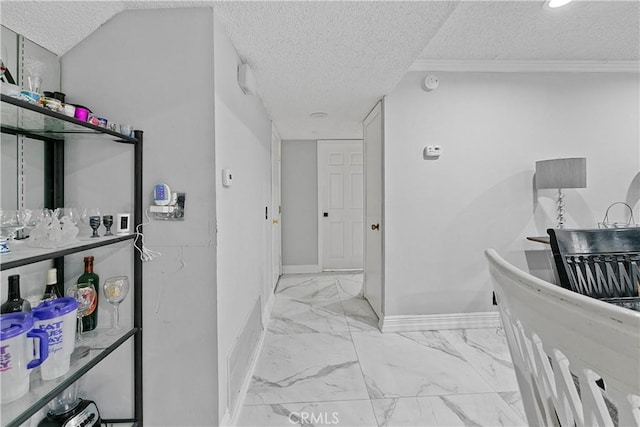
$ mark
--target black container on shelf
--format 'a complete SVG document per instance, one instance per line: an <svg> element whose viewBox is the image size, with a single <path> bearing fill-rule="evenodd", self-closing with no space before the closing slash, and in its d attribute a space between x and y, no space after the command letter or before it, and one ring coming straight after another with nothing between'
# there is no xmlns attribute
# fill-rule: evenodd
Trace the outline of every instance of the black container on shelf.
<svg viewBox="0 0 640 427"><path fill-rule="evenodd" d="M31 312L31 307L29 302L21 297L20 292L20 275L12 275L8 277L8 300L0 306L0 313L2 314L25 311L26 312Z"/></svg>

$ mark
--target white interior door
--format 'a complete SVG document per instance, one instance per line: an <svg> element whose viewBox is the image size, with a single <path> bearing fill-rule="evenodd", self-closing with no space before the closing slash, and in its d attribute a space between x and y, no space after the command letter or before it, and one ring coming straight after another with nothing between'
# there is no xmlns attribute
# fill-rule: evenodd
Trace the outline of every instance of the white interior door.
<svg viewBox="0 0 640 427"><path fill-rule="evenodd" d="M383 317L384 265L383 241L384 237L383 217L383 115L381 100L366 118L363 124L365 162L365 230L364 283L363 294L380 319Z"/></svg>
<svg viewBox="0 0 640 427"><path fill-rule="evenodd" d="M361 270L363 266L364 242L363 232L364 208L363 155L362 140L318 140L319 229L319 244L320 264L322 270Z"/></svg>
<svg viewBox="0 0 640 427"><path fill-rule="evenodd" d="M274 126L272 129L272 142L271 146L272 164L272 207L271 205L272 218L272 288L275 288L278 280L282 273L282 253L281 230L281 139Z"/></svg>

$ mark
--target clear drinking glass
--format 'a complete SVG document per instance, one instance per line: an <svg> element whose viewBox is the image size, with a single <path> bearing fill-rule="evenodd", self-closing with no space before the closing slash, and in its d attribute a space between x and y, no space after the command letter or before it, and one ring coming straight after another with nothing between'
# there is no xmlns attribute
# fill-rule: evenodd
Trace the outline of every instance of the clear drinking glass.
<svg viewBox="0 0 640 427"><path fill-rule="evenodd" d="M107 301L114 306L112 325L113 332L120 332L121 329L119 323L119 305L126 297L129 291L130 286L128 276L117 276L106 279L103 285L103 292Z"/></svg>
<svg viewBox="0 0 640 427"><path fill-rule="evenodd" d="M85 341L82 336L83 332L83 326L82 319L90 310L94 306L97 296L95 288L92 283L84 283L80 285L76 284L72 285L67 291L67 295L76 299L78 303L77 311L78 325L78 333L76 339L77 342ZM97 310L97 307L93 308Z"/></svg>
<svg viewBox="0 0 640 427"><path fill-rule="evenodd" d="M0 227L3 236L7 238L8 241L15 239L17 232L21 230L25 227L26 223L24 213L18 210L0 210Z"/></svg>
<svg viewBox="0 0 640 427"><path fill-rule="evenodd" d="M89 223L89 218L92 216L101 216L100 209L95 207L91 208L84 208L81 217L81 221L86 224L88 225Z"/></svg>
<svg viewBox="0 0 640 427"><path fill-rule="evenodd" d="M31 213L30 218L26 226L29 227L35 227L38 223L47 218L51 217L52 211L48 209L30 209Z"/></svg>
<svg viewBox="0 0 640 427"><path fill-rule="evenodd" d="M57 217L59 219L66 216L70 221L73 225L77 225L80 220L80 215L78 212L77 208L73 207L69 207L65 208L57 208L54 213Z"/></svg>

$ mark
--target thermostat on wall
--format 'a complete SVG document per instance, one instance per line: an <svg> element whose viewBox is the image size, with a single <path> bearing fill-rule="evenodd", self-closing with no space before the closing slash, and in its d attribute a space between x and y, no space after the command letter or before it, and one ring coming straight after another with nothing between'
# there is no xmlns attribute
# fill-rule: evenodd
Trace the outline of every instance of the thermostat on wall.
<svg viewBox="0 0 640 427"><path fill-rule="evenodd" d="M424 148L423 153L424 157L427 158L436 158L440 156L442 149L440 145L429 145Z"/></svg>

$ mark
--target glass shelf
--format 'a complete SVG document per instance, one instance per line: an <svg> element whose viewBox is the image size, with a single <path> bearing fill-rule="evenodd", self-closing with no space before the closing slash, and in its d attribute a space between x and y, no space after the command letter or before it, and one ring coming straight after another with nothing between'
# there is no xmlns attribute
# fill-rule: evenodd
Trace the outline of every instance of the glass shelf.
<svg viewBox="0 0 640 427"><path fill-rule="evenodd" d="M110 245L135 238L136 234L126 234L128 235L104 236L96 238L82 237L76 242L60 248L52 249L35 248L28 246L27 240L20 240L10 241L8 244L12 252L7 254L0 255L1 271L64 256L98 247Z"/></svg>
<svg viewBox="0 0 640 427"><path fill-rule="evenodd" d="M54 139L61 140L88 139L111 140L116 142L133 144L139 141L135 138L126 136L112 130L93 125L28 102L2 94L1 122L2 132L13 134L20 134L36 139Z"/></svg>
<svg viewBox="0 0 640 427"><path fill-rule="evenodd" d="M42 380L40 375L39 368L34 369L30 374L30 392L15 401L1 405L2 422L6 427L19 426L35 414L57 395L63 391L139 331L135 328L128 330L124 330L119 334L110 336L111 329L97 329L84 335L86 345L92 349L87 356L76 360L72 360L69 372L62 376L53 380Z"/></svg>
<svg viewBox="0 0 640 427"><path fill-rule="evenodd" d="M133 218L142 218L142 131L136 130L137 138L126 136L114 131L87 123L24 101L1 94L0 115L0 131L7 134L20 135L37 140L45 141L47 165L51 167L52 175L46 184L47 190L52 192L51 205L60 204L64 197L64 171L63 166L65 147L64 141L116 143L133 145L134 199ZM29 393L16 401L0 406L0 425L5 426L20 426L45 407L49 401L76 381L133 336L133 365L134 417L129 420L118 420L114 422L131 422L134 426L142 423L142 342L141 338L142 316L142 260L134 252L132 261L134 273L133 287L134 295L134 328L115 336L107 335L102 331L92 331L93 337L92 351L86 357L72 362L70 371L62 377L51 381L41 381L38 367L31 372L31 388ZM135 239L136 233L118 236L80 239L75 243L56 249L30 248L25 240L8 242L12 253L0 255L1 271L51 259L59 259L68 255L104 246L120 244Z"/></svg>

